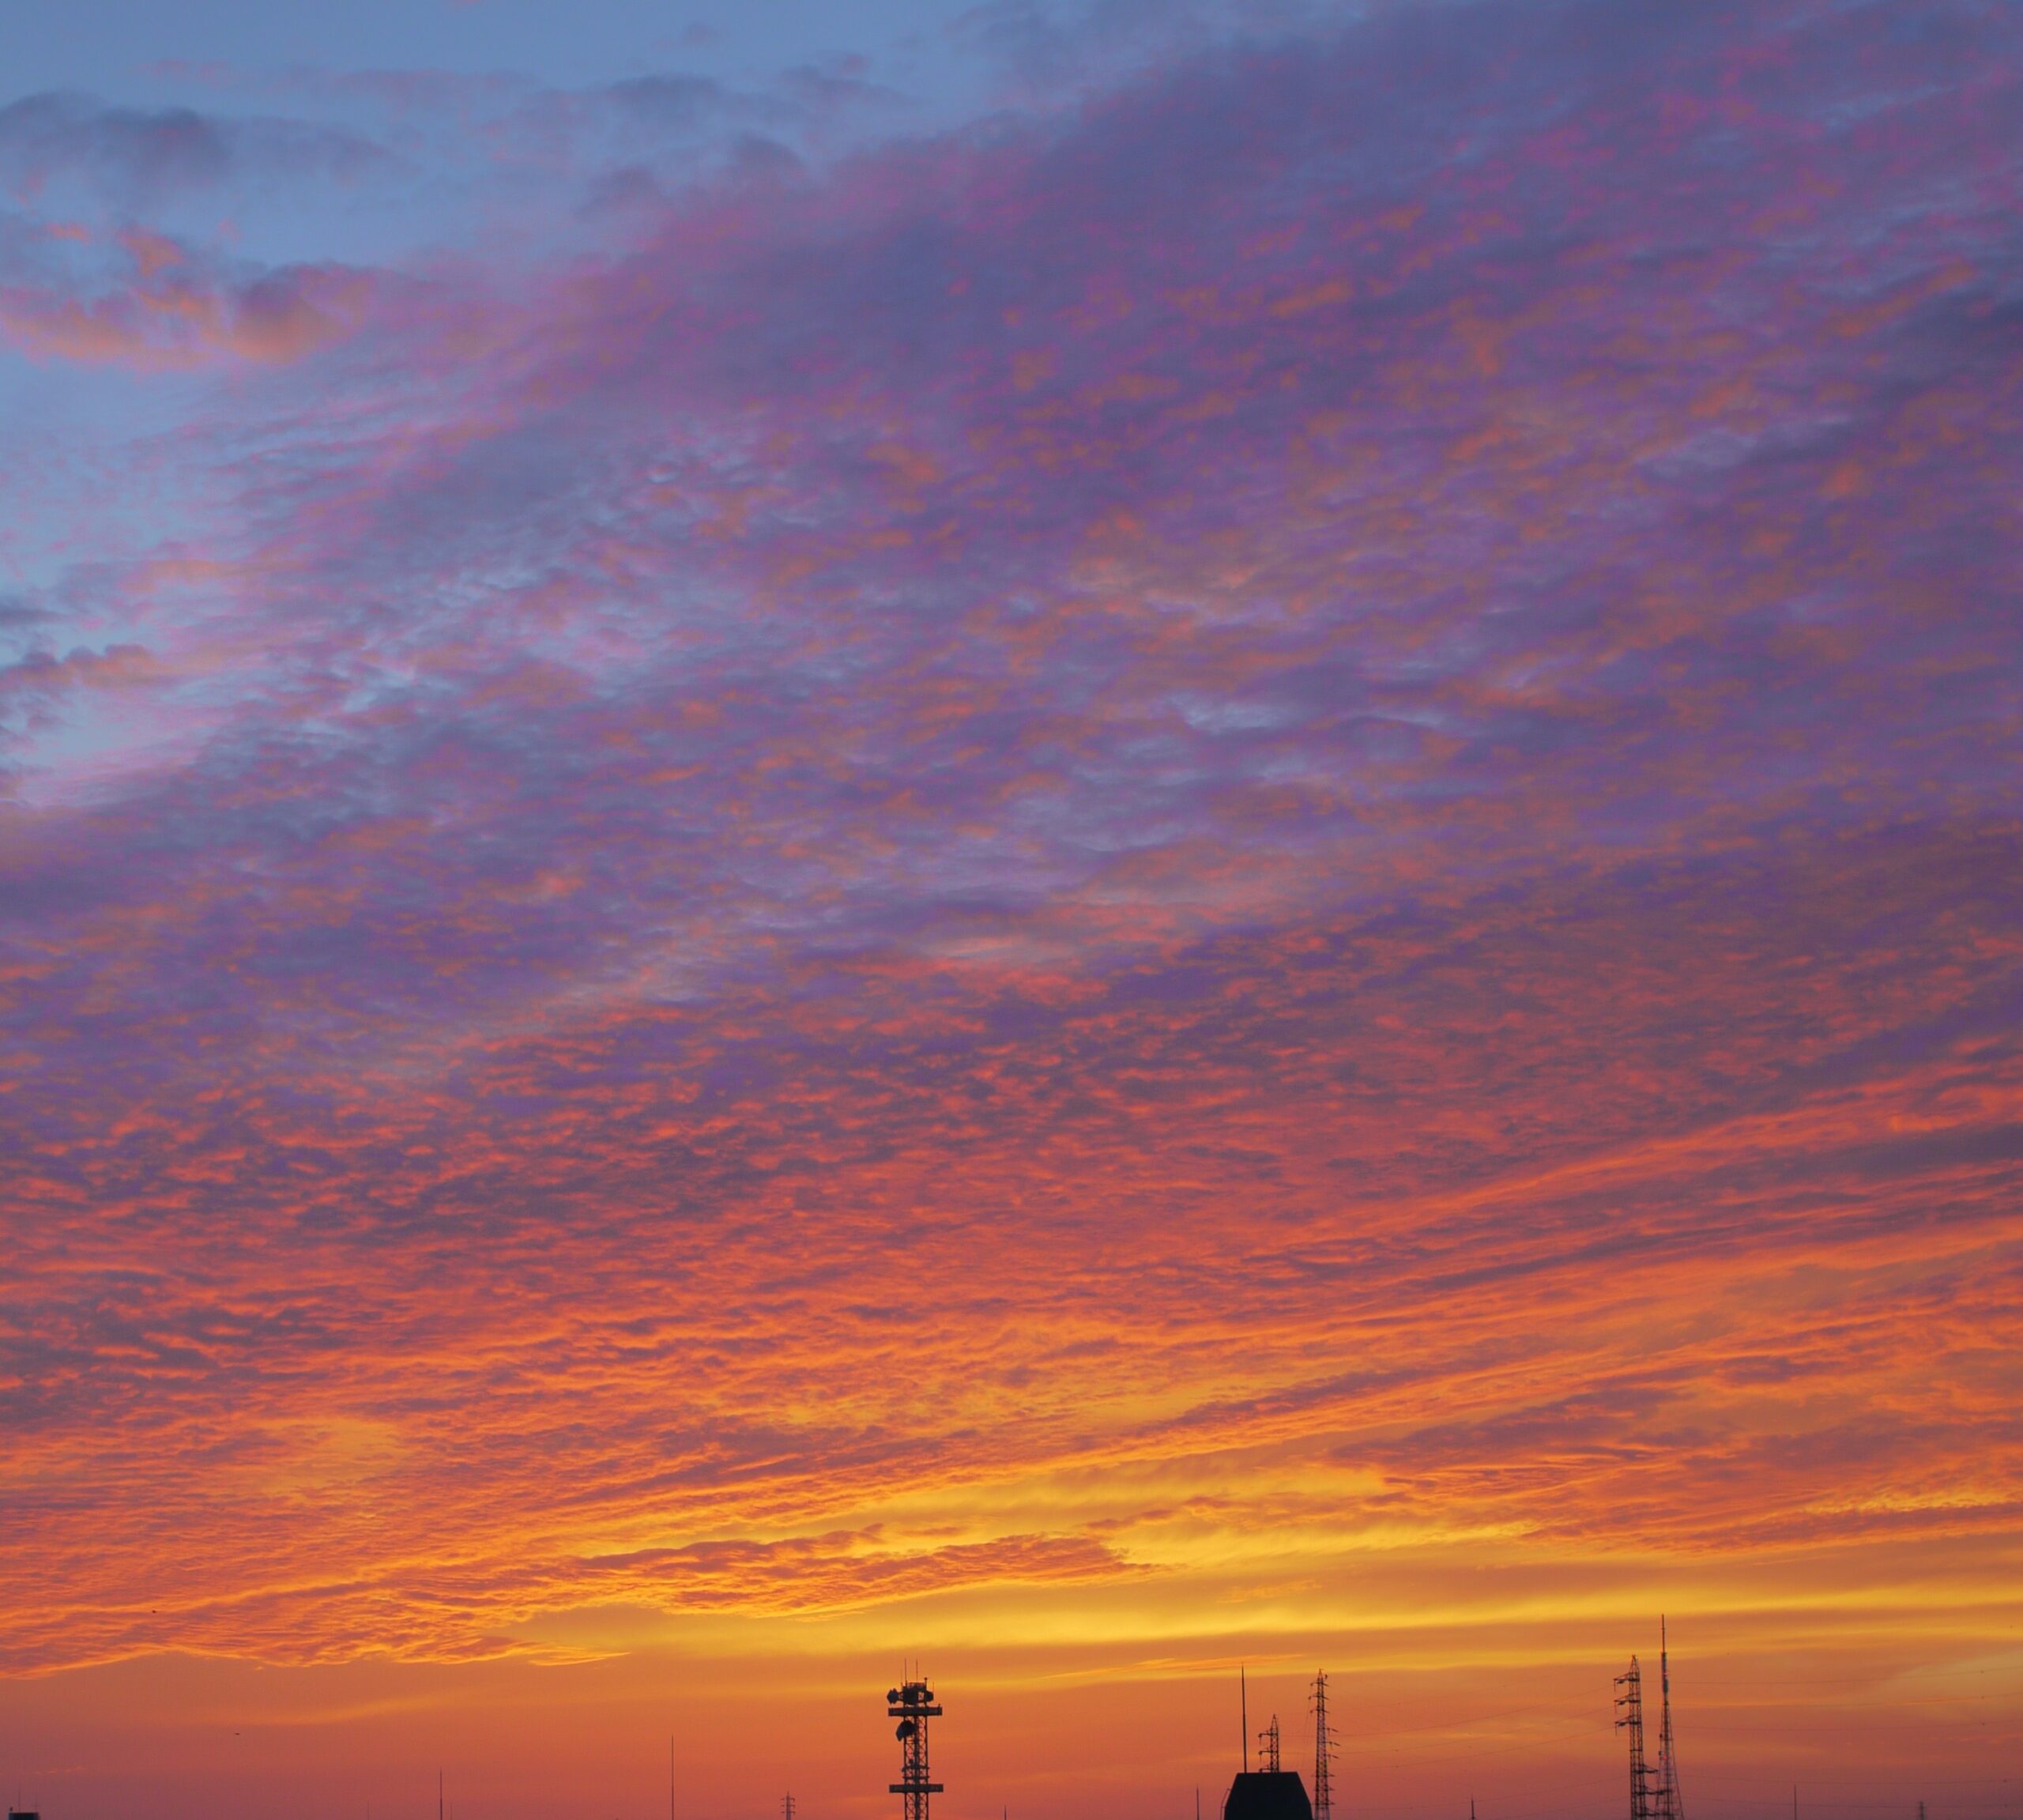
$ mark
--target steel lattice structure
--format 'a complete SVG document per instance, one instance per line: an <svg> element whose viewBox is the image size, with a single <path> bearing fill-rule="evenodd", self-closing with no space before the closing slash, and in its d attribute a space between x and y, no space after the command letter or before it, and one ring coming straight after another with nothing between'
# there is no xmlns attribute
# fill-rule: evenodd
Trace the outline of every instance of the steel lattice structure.
<svg viewBox="0 0 2023 1820"><path fill-rule="evenodd" d="M1327 1675L1322 1671L1315 1676L1312 1699L1315 1732L1315 1758L1313 1807L1314 1820L1332 1820L1332 1763L1335 1753L1336 1739L1328 1720L1327 1700Z"/></svg>
<svg viewBox="0 0 2023 1820"><path fill-rule="evenodd" d="M889 1786L889 1792L902 1796L903 1820L929 1820L930 1796L944 1792L943 1785L931 1780L929 1755L928 1720L943 1713L927 1682L923 1679L907 1682L887 1693L888 1716L899 1720L895 1734L902 1747L901 1779Z"/></svg>
<svg viewBox="0 0 2023 1820"><path fill-rule="evenodd" d="M1627 1672L1616 1679L1617 1728L1629 1731L1631 1784L1630 1820L1653 1820L1650 1778L1646 1758L1640 1665L1633 1655Z"/></svg>

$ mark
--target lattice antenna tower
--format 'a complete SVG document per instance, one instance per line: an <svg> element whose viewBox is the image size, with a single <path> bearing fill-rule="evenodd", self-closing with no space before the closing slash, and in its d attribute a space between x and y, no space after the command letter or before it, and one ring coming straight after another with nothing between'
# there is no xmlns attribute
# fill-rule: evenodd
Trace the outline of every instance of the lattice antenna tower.
<svg viewBox="0 0 2023 1820"><path fill-rule="evenodd" d="M906 1681L901 1686L887 1690L888 1716L899 1720L895 1733L902 1747L901 1779L889 1786L889 1792L902 1796L902 1820L929 1820L930 1796L944 1792L943 1785L932 1780L929 1758L928 1720L943 1713L927 1682L922 1679Z"/></svg>
<svg viewBox="0 0 2023 1820"><path fill-rule="evenodd" d="M1615 1679L1616 1727L1629 1731L1631 1785L1630 1820L1653 1820L1649 1775L1645 1757L1641 1669L1634 1655L1626 1673Z"/></svg>
<svg viewBox="0 0 2023 1820"><path fill-rule="evenodd" d="M1270 1773L1281 1773L1280 1728L1278 1716L1274 1714L1268 1726L1258 1734L1259 1740L1264 1748L1264 1767Z"/></svg>
<svg viewBox="0 0 2023 1820"><path fill-rule="evenodd" d="M1655 1820L1683 1820L1682 1805L1678 1785L1669 1694L1668 1646L1664 1620L1661 1616L1661 1722L1654 1803Z"/></svg>
<svg viewBox="0 0 2023 1820"><path fill-rule="evenodd" d="M1315 1758L1313 1810L1315 1820L1332 1820L1332 1764L1335 1754L1337 1740L1328 1720L1327 1698L1327 1675L1323 1671L1316 1674L1311 1699L1314 1720Z"/></svg>
<svg viewBox="0 0 2023 1820"><path fill-rule="evenodd" d="M797 1808L794 1797L790 1792L782 1796L782 1820L796 1820Z"/></svg>

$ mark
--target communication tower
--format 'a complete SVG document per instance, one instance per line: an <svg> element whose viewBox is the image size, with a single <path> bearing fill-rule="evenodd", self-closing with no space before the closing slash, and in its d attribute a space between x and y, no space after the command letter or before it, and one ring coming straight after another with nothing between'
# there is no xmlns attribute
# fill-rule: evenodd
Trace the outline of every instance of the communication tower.
<svg viewBox="0 0 2023 1820"><path fill-rule="evenodd" d="M1314 1788L1313 1804L1314 1820L1332 1820L1332 1763L1335 1754L1336 1739L1328 1721L1327 1701L1327 1675L1322 1671L1315 1676L1311 1701L1314 1718L1315 1747Z"/></svg>
<svg viewBox="0 0 2023 1820"><path fill-rule="evenodd" d="M1653 1806L1656 1820L1683 1820L1682 1807L1678 1787L1669 1695L1668 1647L1664 1621L1661 1616L1661 1722L1656 1779Z"/></svg>
<svg viewBox="0 0 2023 1820"><path fill-rule="evenodd" d="M1257 1735L1264 1750L1265 1770L1275 1775L1281 1773L1280 1729L1278 1716L1275 1713L1268 1726Z"/></svg>
<svg viewBox="0 0 2023 1820"><path fill-rule="evenodd" d="M1615 1679L1616 1695L1614 1703L1619 1716L1615 1720L1616 1727L1629 1731L1631 1785L1630 1820L1654 1820L1648 1772L1646 1762L1640 1667L1634 1655L1626 1673Z"/></svg>
<svg viewBox="0 0 2023 1820"><path fill-rule="evenodd" d="M930 1780L927 1720L943 1713L925 1679L907 1682L887 1692L888 1716L899 1720L895 1733L902 1747L901 1780L889 1786L889 1792L902 1796L903 1820L929 1820L929 1796L944 1792L943 1785Z"/></svg>

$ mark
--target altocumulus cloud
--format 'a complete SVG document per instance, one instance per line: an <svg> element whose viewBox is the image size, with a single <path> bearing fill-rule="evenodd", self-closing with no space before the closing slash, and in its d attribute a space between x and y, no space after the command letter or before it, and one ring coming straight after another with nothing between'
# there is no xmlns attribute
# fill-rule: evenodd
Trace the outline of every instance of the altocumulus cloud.
<svg viewBox="0 0 2023 1820"><path fill-rule="evenodd" d="M1162 65L1068 107L810 164L752 156L676 197L647 191L595 249L544 266L477 252L394 281L311 266L239 281L196 249L132 241L121 288L0 296L12 333L50 360L225 358L173 443L227 501L96 588L148 628L112 691L43 617L12 687L35 708L144 697L167 755L87 789L26 729L0 925L13 1278L0 1332L0 1390L18 1464L4 1551L7 1660L39 1667L181 1644L282 1658L491 1653L611 1588L662 1610L831 1611L955 1586L1156 1581L1187 1597L1185 1528L1223 1553L1325 1523L1320 1607L1409 1533L1426 1584L1485 1533L1592 1554L1605 1487L1614 1545L1734 1558L1819 1546L1810 1573L1857 1603L1901 1558L2000 1579L2017 1506L2018 941L2016 571L2023 26L1999 9L1791 6L1431 9ZM3 117L18 161L56 134L186 131L41 107ZM1071 1520L1042 1488L1071 1471L1088 1486Z"/></svg>

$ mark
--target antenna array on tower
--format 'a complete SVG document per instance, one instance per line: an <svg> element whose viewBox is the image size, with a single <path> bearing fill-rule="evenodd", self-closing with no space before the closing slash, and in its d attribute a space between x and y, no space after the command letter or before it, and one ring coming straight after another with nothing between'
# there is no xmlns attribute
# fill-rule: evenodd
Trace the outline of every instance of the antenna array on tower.
<svg viewBox="0 0 2023 1820"><path fill-rule="evenodd" d="M888 1716L900 1720L895 1733L902 1747L902 1780L890 1785L888 1792L902 1796L903 1820L929 1820L929 1796L944 1792L943 1785L931 1780L928 1745L928 1720L943 1713L925 1679L916 1679L887 1691Z"/></svg>

